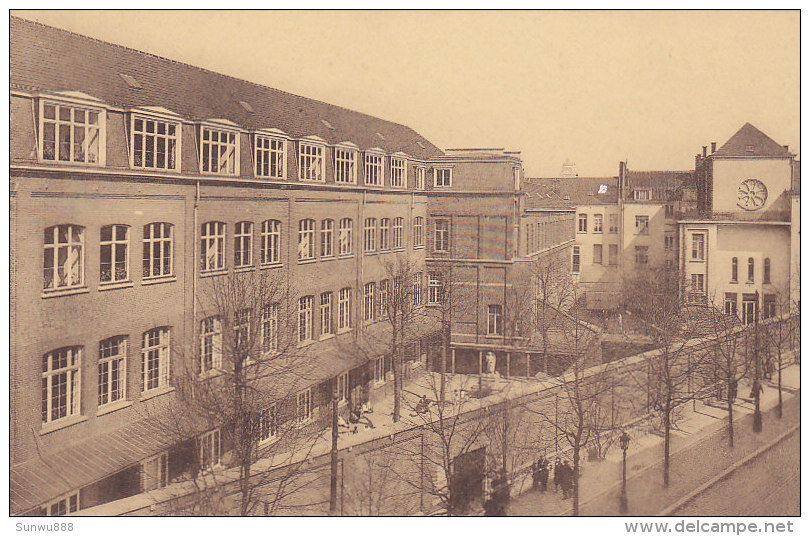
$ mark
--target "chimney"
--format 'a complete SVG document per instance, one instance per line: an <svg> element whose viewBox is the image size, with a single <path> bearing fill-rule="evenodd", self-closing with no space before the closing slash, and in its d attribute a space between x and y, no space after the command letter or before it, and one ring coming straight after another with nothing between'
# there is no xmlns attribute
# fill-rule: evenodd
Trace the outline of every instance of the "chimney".
<svg viewBox="0 0 810 536"><path fill-rule="evenodd" d="M714 154L716 151L716 147L717 143L715 142L711 142L711 154Z"/></svg>
<svg viewBox="0 0 810 536"><path fill-rule="evenodd" d="M707 146L703 146L702 149L702 154L704 158L707 156Z"/></svg>
<svg viewBox="0 0 810 536"><path fill-rule="evenodd" d="M789 150L789 145L785 145L783 146L785 150Z"/></svg>

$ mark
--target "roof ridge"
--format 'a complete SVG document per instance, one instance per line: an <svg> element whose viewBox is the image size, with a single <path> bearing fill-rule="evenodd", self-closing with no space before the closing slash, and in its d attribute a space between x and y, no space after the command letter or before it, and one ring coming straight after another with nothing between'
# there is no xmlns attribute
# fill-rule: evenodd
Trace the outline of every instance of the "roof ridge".
<svg viewBox="0 0 810 536"><path fill-rule="evenodd" d="M404 124L386 119L340 105L301 95L234 76L222 73L156 54L122 45L54 26L12 15L9 18L25 23L36 25L72 35L76 37L121 49L172 63L240 82L264 89L276 91L295 97L356 113L376 120L406 128L416 133L412 128Z"/></svg>

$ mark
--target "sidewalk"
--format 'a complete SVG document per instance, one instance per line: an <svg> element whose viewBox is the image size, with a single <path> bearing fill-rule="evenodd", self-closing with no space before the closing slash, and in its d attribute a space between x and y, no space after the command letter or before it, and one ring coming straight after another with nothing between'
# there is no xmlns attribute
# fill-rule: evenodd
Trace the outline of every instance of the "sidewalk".
<svg viewBox="0 0 810 536"><path fill-rule="evenodd" d="M753 404L739 399L735 405L735 448L730 450L727 445L727 413L725 409L702 403L688 404L671 437L670 487L664 488L662 484L663 438L647 430L629 432L632 438L627 454L627 474L630 509L629 515L655 515L687 493L798 422L799 398L794 392L799 390L800 366L793 364L782 370L784 416L780 421L775 418L773 409L778 404L778 393L774 383L765 383L760 403L763 419L763 432L755 435L751 429ZM584 460L580 482L580 515L617 515L618 511L621 477L622 451L614 446L604 460L593 462ZM551 481L548 492L529 491L511 501L508 511L509 515L571 515L572 500L562 500L561 492L555 493ZM751 385L740 385L740 393L748 395Z"/></svg>

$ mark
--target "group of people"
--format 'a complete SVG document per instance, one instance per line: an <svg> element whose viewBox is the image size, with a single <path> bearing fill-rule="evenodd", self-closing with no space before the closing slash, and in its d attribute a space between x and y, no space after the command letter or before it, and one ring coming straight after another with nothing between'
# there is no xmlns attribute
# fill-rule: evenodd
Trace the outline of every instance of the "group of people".
<svg viewBox="0 0 810 536"><path fill-rule="evenodd" d="M561 488L563 493L563 499L567 499L571 496L573 487L574 470L567 460L563 462L560 458L556 458L553 467L555 492ZM540 457L532 466L533 487L543 492L547 491L549 476L552 466L550 461L544 457Z"/></svg>

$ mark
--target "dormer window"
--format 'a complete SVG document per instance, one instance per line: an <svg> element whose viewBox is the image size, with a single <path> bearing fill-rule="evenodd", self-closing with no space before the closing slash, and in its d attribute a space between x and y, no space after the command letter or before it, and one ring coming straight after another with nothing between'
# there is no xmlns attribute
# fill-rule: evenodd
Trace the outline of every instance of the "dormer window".
<svg viewBox="0 0 810 536"><path fill-rule="evenodd" d="M650 190L645 188L646 189L634 189L634 200L639 201L646 201L650 200L650 194L651 194Z"/></svg>
<svg viewBox="0 0 810 536"><path fill-rule="evenodd" d="M281 179L286 178L286 141L283 137L260 134L255 134L255 173L257 177Z"/></svg>
<svg viewBox="0 0 810 536"><path fill-rule="evenodd" d="M131 163L134 168L157 169L179 171L179 160L177 156L179 152L181 123L139 114L132 114L131 122L132 142Z"/></svg>
<svg viewBox="0 0 810 536"><path fill-rule="evenodd" d="M200 129L201 149L201 172L209 174L232 175L239 175L239 137L237 131L223 129L202 125Z"/></svg>
<svg viewBox="0 0 810 536"><path fill-rule="evenodd" d="M324 182L324 147L320 138L316 138L320 143L304 141L299 141L299 178L302 180Z"/></svg>
<svg viewBox="0 0 810 536"><path fill-rule="evenodd" d="M749 153L753 153L754 151L754 145L746 145L746 152Z"/></svg>
<svg viewBox="0 0 810 536"><path fill-rule="evenodd" d="M384 160L384 153L369 152L365 155L364 178L365 185L378 186L382 186L384 182L384 170L383 166Z"/></svg>
<svg viewBox="0 0 810 536"><path fill-rule="evenodd" d="M357 149L347 144L348 145L335 147L334 151L335 165L335 183L356 184L357 180Z"/></svg>
<svg viewBox="0 0 810 536"><path fill-rule="evenodd" d="M452 183L452 168L436 168L434 171L434 187L451 187Z"/></svg>
<svg viewBox="0 0 810 536"><path fill-rule="evenodd" d="M406 162L405 158L391 157L391 186L397 188L405 187L407 182L406 166Z"/></svg>
<svg viewBox="0 0 810 536"><path fill-rule="evenodd" d="M67 103L43 100L40 104L39 154L42 161L104 165L106 112L102 109L93 108Z"/></svg>

